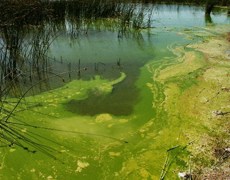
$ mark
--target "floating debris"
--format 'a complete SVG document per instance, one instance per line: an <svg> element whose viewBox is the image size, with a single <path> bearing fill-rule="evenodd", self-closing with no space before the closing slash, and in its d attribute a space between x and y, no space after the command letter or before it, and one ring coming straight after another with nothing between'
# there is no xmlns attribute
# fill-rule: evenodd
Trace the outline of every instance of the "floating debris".
<svg viewBox="0 0 230 180"><path fill-rule="evenodd" d="M224 87L222 87L221 90L223 91L230 92L230 88Z"/></svg>
<svg viewBox="0 0 230 180"><path fill-rule="evenodd" d="M51 175L46 178L49 180L54 179Z"/></svg>
<svg viewBox="0 0 230 180"><path fill-rule="evenodd" d="M89 166L89 163L87 162L83 162L79 160L77 162L78 168L77 166L76 172L80 172L84 169Z"/></svg>
<svg viewBox="0 0 230 180"><path fill-rule="evenodd" d="M17 150L14 148L12 148L8 151L13 152Z"/></svg>
<svg viewBox="0 0 230 180"><path fill-rule="evenodd" d="M191 179L192 175L190 173L184 172L179 172L178 175L179 178L182 179L186 180Z"/></svg>
<svg viewBox="0 0 230 180"><path fill-rule="evenodd" d="M35 172L36 171L34 167L33 169L30 170L30 172Z"/></svg>
<svg viewBox="0 0 230 180"><path fill-rule="evenodd" d="M216 110L212 112L214 114L212 115L219 116L223 116L229 113L230 113L230 112L224 112L220 110Z"/></svg>
<svg viewBox="0 0 230 180"><path fill-rule="evenodd" d="M95 121L98 123L101 123L111 121L113 118L110 114L106 113L102 114L100 114L96 117Z"/></svg>
<svg viewBox="0 0 230 180"><path fill-rule="evenodd" d="M112 157L118 157L122 154L119 152L109 152L109 155Z"/></svg>
<svg viewBox="0 0 230 180"><path fill-rule="evenodd" d="M226 148L225 147L225 151L229 153L230 153L230 147Z"/></svg>

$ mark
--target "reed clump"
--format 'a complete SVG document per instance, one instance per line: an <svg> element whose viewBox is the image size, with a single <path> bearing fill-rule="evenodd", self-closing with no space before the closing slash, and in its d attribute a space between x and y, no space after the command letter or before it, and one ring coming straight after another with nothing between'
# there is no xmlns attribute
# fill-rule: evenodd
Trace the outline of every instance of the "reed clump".
<svg viewBox="0 0 230 180"><path fill-rule="evenodd" d="M131 28L140 29L142 25L144 9L139 5L131 3L124 3L116 1L103 0L87 1L61 1L27 0L2 0L0 3L1 12L0 10L0 139L2 146L7 147L18 146L30 152L35 153L37 149L46 153L40 146L41 144L37 143L35 139L31 139L22 132L20 127L27 124L23 122L17 122L16 112L24 97L36 86L40 87L45 86L47 81L54 76L60 78L59 71L56 75L52 70L50 59L47 55L50 45L60 32L66 31L66 21L73 26L73 33L81 31L82 27L86 27L92 25L97 19L114 19L115 25L118 29L124 32ZM7 98L15 96L15 102L10 102ZM78 76L81 76L79 69Z"/></svg>
<svg viewBox="0 0 230 180"><path fill-rule="evenodd" d="M119 37L121 37L126 33L146 27L150 25L145 21L146 14L150 12L151 8L150 7L147 11L144 5L128 1L111 1L107 0L83 1L78 0L64 1L53 1L31 0L6 0L0 2L0 7L2 10L0 13L0 29L1 45L0 53L1 83L5 85L6 81L10 82L18 82L22 78L31 81L33 76L39 81L47 75L49 63L47 57L47 52L52 41L57 37L60 32L66 32L73 36L78 35L83 31L87 34L90 27L95 26L94 22L100 19L103 21L111 21L108 26L111 26L118 31ZM66 28L67 23L70 28Z"/></svg>

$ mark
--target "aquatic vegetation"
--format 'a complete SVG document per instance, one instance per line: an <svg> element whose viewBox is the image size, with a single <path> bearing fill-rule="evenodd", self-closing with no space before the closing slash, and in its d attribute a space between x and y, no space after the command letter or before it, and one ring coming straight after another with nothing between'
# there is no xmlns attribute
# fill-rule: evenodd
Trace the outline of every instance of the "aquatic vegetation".
<svg viewBox="0 0 230 180"><path fill-rule="evenodd" d="M46 14L32 24L27 18L22 16L23 26L18 27L5 24L1 29L1 64L0 127L0 179L10 179L136 179L177 179L179 175L204 177L204 172L211 172L213 167L220 167L220 171L224 172L222 177L227 177L226 169L227 163L223 156L228 158L229 149L228 144L229 108L228 104L229 80L228 41L224 39L228 29L228 25L215 25L217 21L214 16L212 25L206 25L204 20L195 29L190 21L185 26L181 21L176 25L171 17L160 26L149 28L158 21L150 21L154 14L151 5L100 0L92 3L85 1L71 1L65 3L61 1L44 2L28 1L30 5L36 7L38 11L44 4L48 3ZM179 18L186 15L177 13L175 17ZM198 18L191 13L193 20ZM187 5L184 10L190 12ZM177 6L173 6L172 13ZM133 35L128 37L129 31Z"/></svg>
<svg viewBox="0 0 230 180"><path fill-rule="evenodd" d="M118 32L118 37L121 38L126 34L134 32L132 29L139 29L147 27L144 17L153 9L140 4L121 3L121 2L101 0L90 2L92 1L39 1L41 0L33 1L16 1L1 1L0 6L3 10L0 17L1 51L0 50L1 60L1 83L4 84L13 79L17 86L13 86L20 94L21 88L24 88L23 82L30 82L30 85L39 81L46 82L46 84L40 84L40 90L47 89L49 82L47 77L54 74L59 74L64 72L53 72L53 69L57 69L59 65L55 59L54 63L48 54L50 46L55 39L60 36L60 32L64 32L74 40L81 34L87 34L90 29L98 28L98 31L101 27L105 30L107 27ZM70 71L72 65L66 64L66 71ZM81 71L78 70L78 77ZM63 62L61 58L61 65ZM69 72L69 78L71 75Z"/></svg>

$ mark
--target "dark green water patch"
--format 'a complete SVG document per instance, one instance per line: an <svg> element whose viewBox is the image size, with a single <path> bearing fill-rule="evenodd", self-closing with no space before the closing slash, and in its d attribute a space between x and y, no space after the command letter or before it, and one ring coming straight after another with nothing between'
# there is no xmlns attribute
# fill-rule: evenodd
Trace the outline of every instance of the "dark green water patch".
<svg viewBox="0 0 230 180"><path fill-rule="evenodd" d="M102 94L96 89L91 89L88 93L88 98L83 100L71 100L66 104L65 105L68 111L82 115L88 115L93 116L98 114L107 113L117 116L126 116L132 114L132 113L134 109L134 105L138 102L139 96L139 90L135 85L135 83L139 75L140 71L139 69L142 65L142 63L133 63L121 69L126 75L126 79L119 83L115 85L114 86L112 92L108 94Z"/></svg>

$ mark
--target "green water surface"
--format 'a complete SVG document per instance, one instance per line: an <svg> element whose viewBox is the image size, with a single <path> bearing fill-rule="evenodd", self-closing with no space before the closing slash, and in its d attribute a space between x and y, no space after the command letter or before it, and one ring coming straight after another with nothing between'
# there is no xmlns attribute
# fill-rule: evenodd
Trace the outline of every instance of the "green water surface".
<svg viewBox="0 0 230 180"><path fill-rule="evenodd" d="M159 179L167 156L172 162L166 175L166 179L177 179L177 173L188 168L187 162L189 154L184 146L188 143L182 136L180 139L180 131L183 126L182 119L178 116L177 121L171 121L162 104L165 98L164 85L154 80L154 76L162 69L176 62L181 55L173 53L174 48L183 47L190 43L201 41L200 37L195 36L191 40L179 33L195 28L202 28L206 25L201 10L196 10L196 17L192 8L182 6L180 13L167 6L160 11L152 23L162 21L163 25L159 22L155 28L141 30L138 37L130 37L117 38L117 32L92 30L86 35L74 40L62 35L54 41L49 53L57 59L62 58L66 64L72 63L73 67L77 67L80 58L81 67L87 67L87 70L82 72L79 79L75 73L70 82L64 84L60 87L34 96L26 97L18 107L16 120L12 120L16 129L37 143L29 146L37 152L32 153L15 146L0 149L0 179L7 180L20 179L24 180L51 179L63 180L86 179L91 180L118 179ZM226 23L226 16L222 14L213 18L216 23ZM167 150L173 147L177 148L167 154ZM167 16L173 14L170 21ZM202 17L196 22L197 16ZM183 13L189 18L189 23ZM100 65L95 70L95 64ZM185 121L183 125L187 126ZM201 58L198 54L197 58Z"/></svg>

